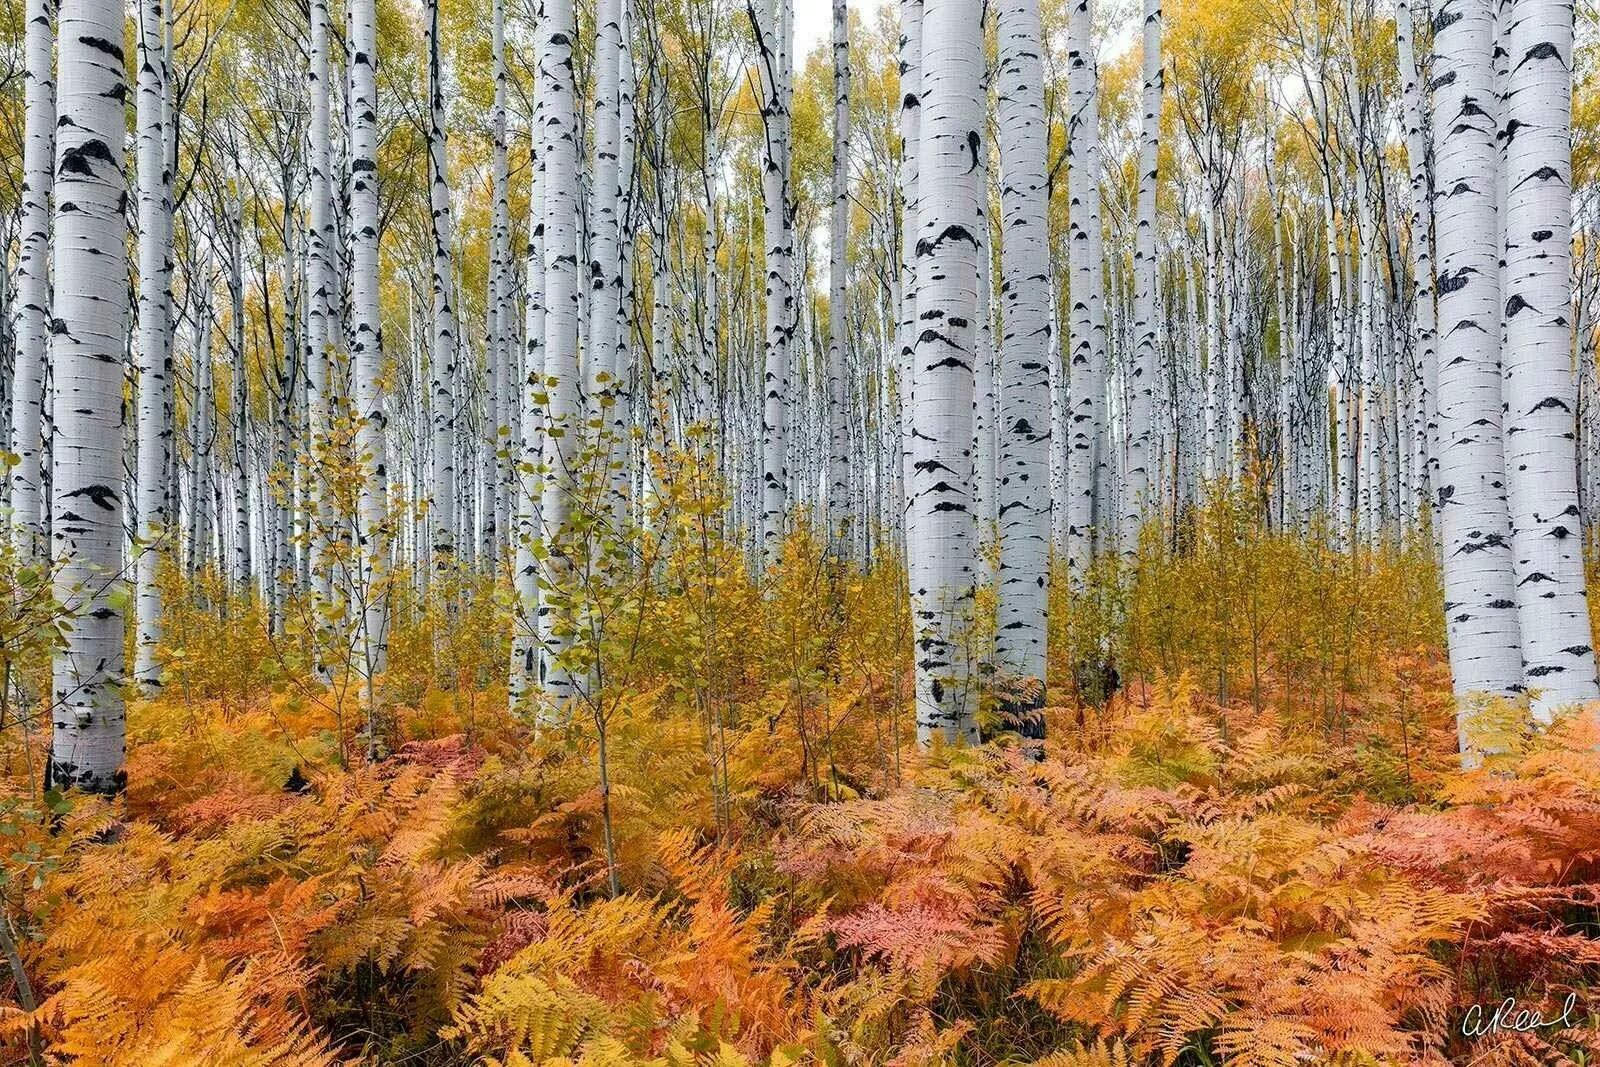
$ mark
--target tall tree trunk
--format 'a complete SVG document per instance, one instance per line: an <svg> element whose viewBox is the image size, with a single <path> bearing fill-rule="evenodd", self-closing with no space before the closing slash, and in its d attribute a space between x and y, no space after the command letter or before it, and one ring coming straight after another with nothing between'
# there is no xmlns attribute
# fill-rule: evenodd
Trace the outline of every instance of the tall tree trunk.
<svg viewBox="0 0 1600 1067"><path fill-rule="evenodd" d="M998 59L996 81L999 115L1002 214L1000 387L998 504L999 554L996 655L1002 712L1036 734L1044 699L1050 530L1051 363L1054 359L1050 289L1047 160L1042 29L1038 0L1005 0L998 8Z"/></svg>
<svg viewBox="0 0 1600 1067"><path fill-rule="evenodd" d="M327 0L310 0L310 61L306 84L309 106L309 186L306 337L308 444L314 458L308 513L311 586L315 601L328 602L334 587L327 548L335 521L321 461L329 448L332 350L339 326L333 291L338 285L338 237L333 219L332 159L330 133L331 84ZM316 655L319 676L326 674L321 655Z"/></svg>
<svg viewBox="0 0 1600 1067"><path fill-rule="evenodd" d="M1496 195L1497 157L1493 114L1492 18L1484 0L1443 0L1435 17L1435 149L1438 192L1436 208L1441 353L1439 389L1440 446L1437 497L1442 530L1447 633L1463 752L1469 748L1472 702L1477 696L1514 694L1522 689L1521 636L1516 609L1501 433L1501 379L1498 348L1500 314Z"/></svg>
<svg viewBox="0 0 1600 1067"><path fill-rule="evenodd" d="M918 334L914 351L913 472L908 488L907 551L915 644L918 736L924 745L938 735L951 742L977 741L976 706L965 643L972 618L977 543L972 504L972 465L974 366L977 353L978 256L985 254L986 202L981 163L985 110L982 92L985 70L981 0L924 0L922 63L924 107L919 150L919 201L916 256Z"/></svg>
<svg viewBox="0 0 1600 1067"><path fill-rule="evenodd" d="M899 302L896 311L897 358L894 368L897 408L894 414L897 425L895 457L895 527L903 546L913 472L911 456L911 426L914 387L913 358L917 337L916 320L916 287L919 183L922 75L922 30L925 0L900 0L899 69L901 156L898 178L902 212L899 240Z"/></svg>
<svg viewBox="0 0 1600 1067"><path fill-rule="evenodd" d="M428 0L429 128L430 196L433 241L432 320L430 375L432 458L429 505L432 563L442 577L454 566L456 475L455 461L456 399L454 392L458 352L453 261L454 228L448 174L446 114L443 89L440 26L440 0Z"/></svg>
<svg viewBox="0 0 1600 1067"><path fill-rule="evenodd" d="M167 82L170 76L165 54L163 0L141 0L137 23L138 72L136 101L139 241L137 432L137 521L135 541L135 683L148 693L161 685L156 651L162 636L159 568L170 542L171 514L171 483L168 477L172 407L172 340L170 293L173 225L170 175L166 165Z"/></svg>
<svg viewBox="0 0 1600 1067"><path fill-rule="evenodd" d="M790 39L790 0L746 0L758 51L756 63L761 93L761 113L765 135L762 179L766 333L762 414L761 517L761 552L765 566L776 562L781 551L789 504L789 475L787 461L787 435L791 346L794 324L792 215L789 208L790 186L790 133L792 88L789 69Z"/></svg>
<svg viewBox="0 0 1600 1067"><path fill-rule="evenodd" d="M1157 496L1153 482L1154 390L1158 369L1156 299L1158 268L1156 257L1157 191L1163 83L1161 51L1162 19L1160 0L1144 0L1142 31L1142 88L1134 260L1134 346L1131 370L1127 475L1121 533L1122 551L1130 556L1137 552L1139 530Z"/></svg>
<svg viewBox="0 0 1600 1067"><path fill-rule="evenodd" d="M1433 191L1429 176L1426 112L1415 53L1415 37L1410 0L1396 0L1396 39L1402 95L1403 128L1407 151L1411 196L1409 253L1413 278L1414 358L1421 371L1421 404L1425 430L1428 485L1432 485L1439 450L1437 396L1439 372L1434 270Z"/></svg>
<svg viewBox="0 0 1600 1067"><path fill-rule="evenodd" d="M548 557L552 583L562 584L572 564L560 543L573 510L573 483L581 453L582 421L578 353L578 329L581 297L578 264L579 147L576 98L572 64L575 24L572 0L544 0L542 21L538 31L539 152L544 180L544 243L546 428L543 447L544 484L541 501L541 523L547 543L555 542ZM573 694L574 682L565 655L574 623L562 597L540 605L541 680L560 717Z"/></svg>
<svg viewBox="0 0 1600 1067"><path fill-rule="evenodd" d="M21 225L14 298L16 313L10 448L17 458L10 472L13 539L20 557L35 560L45 555L49 534L43 475L43 402L50 338L50 215L55 166L56 108L54 61L56 6L54 0L26 0L24 40L25 78L25 134L20 212Z"/></svg>
<svg viewBox="0 0 1600 1067"><path fill-rule="evenodd" d="M599 439L597 451L612 473L606 478L609 510L613 520L621 520L626 499L619 477L625 469L620 462L623 445L615 424L617 402L621 395L619 355L623 288L621 243L621 124L622 0L600 0L596 9L594 137L594 159L589 218L591 230L589 273L589 346L584 355L587 370L586 394Z"/></svg>
<svg viewBox="0 0 1600 1067"><path fill-rule="evenodd" d="M1509 23L1510 90L1506 95L1506 292L1503 299L1507 347L1503 355L1504 434L1517 614L1520 623L1525 686L1534 691L1533 714L1543 723L1560 707L1600 699L1591 640L1578 502L1575 415L1578 394L1572 366L1571 285L1571 145L1573 8L1569 0L1515 0Z"/></svg>
<svg viewBox="0 0 1600 1067"><path fill-rule="evenodd" d="M67 0L61 9L59 62L62 75L57 133L53 259L59 279L53 307L51 360L55 372L56 432L52 456L52 508L56 598L73 612L73 624L55 654L50 783L111 794L124 788L123 615L123 438L122 395L128 324L124 151L126 132L125 101L124 7L120 0Z"/></svg>
<svg viewBox="0 0 1600 1067"><path fill-rule="evenodd" d="M542 398L546 395L545 228L548 180L538 139L543 128L543 97L536 99L532 128L534 139L526 275L527 283L525 375L519 387L518 461L514 468L516 523L513 542L513 576L515 596L508 696L512 713L524 711L537 686L540 649L539 561L535 549L541 537L541 436L544 430Z"/></svg>
<svg viewBox="0 0 1600 1067"><path fill-rule="evenodd" d="M358 669L370 696L373 677L384 665L387 635L387 568L389 556L387 485L387 418L382 380L383 354L379 299L379 208L377 178L376 0L351 0L351 56L350 208L353 242L351 281L351 354L356 427L356 445L361 473L357 528L362 618L359 624ZM377 738L369 733L369 755L377 755Z"/></svg>
<svg viewBox="0 0 1600 1067"><path fill-rule="evenodd" d="M848 8L846 0L832 0L832 45L834 100L832 136L833 140L832 203L830 226L830 270L828 384L830 446L828 468L827 523L832 550L842 559L851 541L849 468L850 464L846 377L848 275L847 252L850 211L849 190L850 142L850 79Z"/></svg>
<svg viewBox="0 0 1600 1067"><path fill-rule="evenodd" d="M510 356L514 331L514 302L510 239L508 119L508 80L505 33L505 0L491 0L491 47L495 93L491 112L493 204L491 231L491 255L489 287L487 372L490 392L485 408L488 436L484 465L485 491L485 559L489 572L497 574L507 542L510 513L510 398L513 394Z"/></svg>
<svg viewBox="0 0 1600 1067"><path fill-rule="evenodd" d="M1066 530L1068 576L1074 588L1082 588L1095 547L1096 526L1099 519L1098 485L1106 451L1104 442L1106 358L1100 223L1100 167L1097 65L1090 0L1073 0L1069 21L1068 75L1070 104L1069 155L1072 330L1070 372L1069 510Z"/></svg>

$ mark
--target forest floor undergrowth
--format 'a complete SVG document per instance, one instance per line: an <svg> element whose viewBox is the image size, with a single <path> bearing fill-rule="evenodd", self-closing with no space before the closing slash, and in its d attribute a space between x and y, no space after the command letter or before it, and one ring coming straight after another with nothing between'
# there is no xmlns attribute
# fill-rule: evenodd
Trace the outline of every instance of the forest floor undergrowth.
<svg viewBox="0 0 1600 1067"><path fill-rule="evenodd" d="M1280 589L1252 630L1246 604L1216 601L1264 586L1244 568L1235 588L1164 571L1165 604L1208 622L1173 629L1132 594L1122 607L1123 686L1102 703L1051 688L1042 760L1008 737L974 749L915 749L907 670L889 653L896 612L850 611L831 640L783 630L754 600L747 642L734 632L713 643L740 662L639 668L605 717L610 795L598 788L595 716L540 731L509 712L499 683L443 685L424 650L440 636L422 616L397 626L391 671L381 684L383 759L367 762L358 720L331 691L274 676L266 641L238 643L241 621L192 616L163 697L130 705L127 795L114 802L38 792L38 739L6 730L3 885L9 969L0 1021L9 1062L27 1062L30 1037L46 1062L135 1064L1023 1064L1596 1063L1600 1020L1589 1000L1600 966L1600 722L1580 712L1537 734L1514 727L1525 711L1506 706L1503 752L1475 771L1460 770L1447 668L1429 621L1401 618L1419 587L1384 576L1394 559L1319 604L1317 633L1352 635L1329 675L1314 634L1297 634L1308 590ZM1550 1024L1512 1032L1505 997ZM876 595L872 575L847 594ZM1341 681L1309 688L1318 670Z"/></svg>

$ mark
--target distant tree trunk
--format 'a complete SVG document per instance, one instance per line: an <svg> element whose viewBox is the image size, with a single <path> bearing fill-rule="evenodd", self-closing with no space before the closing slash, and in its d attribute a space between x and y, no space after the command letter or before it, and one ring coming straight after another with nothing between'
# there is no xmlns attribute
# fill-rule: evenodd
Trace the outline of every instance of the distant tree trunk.
<svg viewBox="0 0 1600 1067"><path fill-rule="evenodd" d="M828 468L827 516L830 542L836 555L842 558L851 542L850 488L849 483L850 450L846 379L848 274L847 263L848 232L850 213L849 187L850 147L850 79L848 8L846 0L832 0L832 47L834 87L832 201L830 228L830 277L828 378L830 450Z"/></svg>
<svg viewBox="0 0 1600 1067"><path fill-rule="evenodd" d="M329 445L331 384L330 353L339 326L333 291L337 285L337 237L332 208L332 165L330 131L330 103L331 91L327 0L310 0L310 60L308 76L310 175L308 223L307 290L308 294L306 324L307 362L306 399L309 445L314 457L324 456ZM333 587L327 547L335 520L320 464L316 464L311 478L308 513L311 584L314 600L325 603L332 597ZM319 655L318 674L324 673Z"/></svg>
<svg viewBox="0 0 1600 1067"><path fill-rule="evenodd" d="M914 400L911 480L908 486L907 550L915 646L918 735L924 745L938 735L951 742L977 741L976 706L965 645L972 618L977 543L972 504L972 465L974 366L977 353L978 256L985 253L986 203L981 164L985 111L982 92L985 70L982 29L982 0L925 0L922 61L925 112L920 133L916 316L919 331L913 356Z"/></svg>
<svg viewBox="0 0 1600 1067"><path fill-rule="evenodd" d="M1134 350L1130 376L1129 437L1127 470L1121 536L1123 552L1131 556L1137 552L1139 529L1155 504L1153 444L1155 440L1154 388L1158 371L1156 294L1158 283L1156 230L1158 165L1163 85L1161 50L1162 20L1160 0L1144 0L1142 31L1142 89L1134 261Z"/></svg>
<svg viewBox="0 0 1600 1067"><path fill-rule="evenodd" d="M1421 372L1421 405L1426 437L1427 484L1432 485L1439 450L1437 397L1439 373L1436 312L1434 303L1433 194L1428 169L1428 138L1425 107L1415 52L1415 39L1410 0L1396 0L1396 39L1402 95L1403 128L1407 151L1411 196L1409 252L1413 277L1414 353Z"/></svg>
<svg viewBox="0 0 1600 1067"><path fill-rule="evenodd" d="M1081 589L1095 548L1095 530L1098 518L1097 488L1104 457L1105 391L1105 337L1100 222L1100 176L1098 79L1090 0L1074 0L1070 15L1068 72L1070 104L1070 222L1072 325L1070 375L1069 510L1066 535L1069 581Z"/></svg>
<svg viewBox="0 0 1600 1067"><path fill-rule="evenodd" d="M1441 353L1439 392L1440 448L1437 494L1444 549L1445 615L1463 751L1468 748L1472 698L1480 694L1509 695L1522 690L1521 636L1516 609L1501 432L1501 379L1498 354L1500 306L1496 252L1496 153L1493 120L1492 19L1483 0L1443 0L1435 16L1435 150L1438 193L1436 208Z"/></svg>
<svg viewBox="0 0 1600 1067"><path fill-rule="evenodd" d="M124 5L118 0L68 0L60 16L60 119L57 129L53 261L60 281L54 299L51 359L55 372L56 434L52 456L52 508L56 598L73 613L73 624L55 654L52 750L48 779L52 784L109 794L124 788L123 615L123 441L122 394L127 343L126 178L124 171L125 113Z"/></svg>
<svg viewBox="0 0 1600 1067"><path fill-rule="evenodd" d="M1506 292L1503 298L1507 347L1502 359L1506 459L1517 615L1520 622L1525 686L1534 691L1533 714L1538 721L1548 722L1557 708L1599 699L1586 589L1577 483L1576 430L1577 387L1572 365L1571 232L1571 146L1573 7L1563 0L1515 0L1508 29L1512 68L1506 106Z"/></svg>
<svg viewBox="0 0 1600 1067"><path fill-rule="evenodd" d="M544 426L541 399L546 392L545 234L547 179L538 139L543 126L541 101L535 100L534 137L528 247L526 260L527 282L525 377L519 387L518 461L513 470L516 493L516 526L513 543L513 575L515 599L508 697L513 714L524 710L537 687L540 650L539 562L535 550L541 535L541 490L539 470Z"/></svg>
<svg viewBox="0 0 1600 1067"><path fill-rule="evenodd" d="M509 533L509 518L510 397L514 394L510 359L514 325L514 286L511 274L508 123L508 76L505 34L505 0L491 0L491 56L493 68L494 92L490 121L492 144L491 166L494 198L491 222L487 368L489 391L484 410L487 434L484 462L484 542L485 562L489 573L498 575Z"/></svg>
<svg viewBox="0 0 1600 1067"><path fill-rule="evenodd" d="M448 174L446 117L442 73L439 0L428 1L429 125L430 199L433 238L432 327L430 365L432 456L429 512L433 566L443 577L454 565L456 399L454 393L458 353L453 256L454 231Z"/></svg>
<svg viewBox="0 0 1600 1067"><path fill-rule="evenodd" d="M898 177L902 208L899 248L899 298L896 329L898 354L894 367L897 406L895 442L895 529L904 548L910 489L913 473L911 455L911 428L914 389L913 358L917 337L916 318L916 287L919 187L922 74L922 29L925 0L900 0L899 62L901 157Z"/></svg>
<svg viewBox="0 0 1600 1067"><path fill-rule="evenodd" d="M794 328L792 216L790 210L790 133L792 88L790 74L791 31L790 0L748 0L748 13L757 43L757 66L765 142L762 179L766 338L762 413L761 518L761 553L765 566L776 562L781 551L789 504L787 437L791 340Z"/></svg>

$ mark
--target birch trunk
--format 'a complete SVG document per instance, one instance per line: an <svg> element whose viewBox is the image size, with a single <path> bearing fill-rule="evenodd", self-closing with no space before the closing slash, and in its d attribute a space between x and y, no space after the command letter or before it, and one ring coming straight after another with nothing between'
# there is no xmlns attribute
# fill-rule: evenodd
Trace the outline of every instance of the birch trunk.
<svg viewBox="0 0 1600 1067"><path fill-rule="evenodd" d="M1515 0L1509 19L1510 85L1506 98L1506 292L1503 299L1507 348L1503 354L1503 399L1516 610L1521 629L1524 684L1533 692L1533 717L1546 723L1560 707L1600 699L1591 640L1578 501L1575 414L1578 395L1572 365L1571 284L1571 148L1573 8L1567 0Z"/></svg>
<svg viewBox="0 0 1600 1067"><path fill-rule="evenodd" d="M1071 433L1069 445L1067 541L1067 576L1075 589L1083 587L1095 548L1099 483L1104 462L1105 388L1106 362L1100 222L1100 170L1097 65L1092 33L1091 0L1074 0L1069 19L1069 89L1070 105L1069 154L1072 329L1069 390Z"/></svg>
<svg viewBox="0 0 1600 1067"><path fill-rule="evenodd" d="M920 133L916 316L919 331L914 352L913 471L908 489L907 550L915 645L918 736L923 745L940 735L948 742L977 742L976 707L965 644L972 619L977 541L972 505L972 465L974 366L977 353L978 255L982 254L986 203L981 164L985 111L981 91L985 71L981 0L926 0L923 17L923 125Z"/></svg>
<svg viewBox="0 0 1600 1067"><path fill-rule="evenodd" d="M136 104L139 240L137 442L137 521L135 537L135 683L148 692L160 686L160 674L156 657L161 635L161 593L158 583L160 563L166 557L171 521L171 483L168 477L170 455L172 342L170 298L172 228L171 177L166 165L167 66L164 39L165 17L161 0L142 0L137 17L138 67Z"/></svg>
<svg viewBox="0 0 1600 1067"><path fill-rule="evenodd" d="M128 324L124 151L126 132L125 101L124 8L120 0L68 0L61 9L59 63L61 72L52 251L60 283L55 294L50 358L55 374L56 421L52 458L52 529L56 599L72 613L74 623L54 655L54 699L49 784L112 794L124 788L123 615L123 438L122 395Z"/></svg>
<svg viewBox="0 0 1600 1067"><path fill-rule="evenodd" d="M454 549L456 478L455 458L456 404L454 389L458 348L453 261L454 226L448 180L446 115L442 79L439 0L428 0L428 44L430 119L429 134L430 198L433 243L432 320L430 375L432 450L431 487L428 509L433 565L442 575L453 566Z"/></svg>
<svg viewBox="0 0 1600 1067"><path fill-rule="evenodd" d="M1522 689L1521 636L1516 609L1501 433L1501 381L1498 346L1500 314L1496 189L1497 157L1493 114L1492 19L1484 0L1443 0L1435 16L1435 104L1434 145L1439 193L1436 202L1439 307L1441 359L1439 387L1440 445L1437 494L1444 553L1445 608L1449 649L1463 752L1470 748L1469 728L1476 696L1514 694Z"/></svg>
<svg viewBox="0 0 1600 1067"><path fill-rule="evenodd" d="M1130 557L1137 553L1139 532L1156 499L1152 477L1154 429L1154 388L1158 371L1156 297L1158 270L1156 259L1157 193L1163 81L1161 50L1162 20L1160 0L1144 0L1142 31L1142 113L1138 160L1135 246L1134 250L1133 357L1129 373L1130 389L1127 477L1121 528L1122 551Z"/></svg>
<svg viewBox="0 0 1600 1067"><path fill-rule="evenodd" d="M996 655L1002 713L1020 722L1030 735L1041 734L1046 664L1046 619L1051 530L1050 460L1053 345L1050 289L1046 126L1044 108L1043 38L1038 0L1005 0L998 8L998 61L996 79L999 113L1002 218L1000 387L998 504L999 548Z"/></svg>
<svg viewBox="0 0 1600 1067"><path fill-rule="evenodd" d="M579 148L576 99L572 64L575 24L572 0L545 0L538 35L539 150L544 180L544 228L545 362L546 428L543 442L541 524L547 545L562 536L572 511L573 481L580 448L582 414L579 388L578 329L581 297L578 270L578 210ZM563 657L575 621L548 603L539 608L540 678L561 719L573 692L574 680ZM557 544L548 558L553 580L559 582L571 565Z"/></svg>
<svg viewBox="0 0 1600 1067"><path fill-rule="evenodd" d="M762 179L766 338L762 413L761 520L761 548L764 565L772 565L780 556L788 509L787 433L791 342L794 326L792 218L789 209L789 177L791 93L789 70L790 0L748 0L748 10L757 45L757 64L765 142Z"/></svg>
<svg viewBox="0 0 1600 1067"><path fill-rule="evenodd" d="M374 675L382 669L385 656L387 616L386 572L389 553L387 490L387 422L383 386L383 355L379 300L379 206L377 180L376 0L350 0L352 50L350 80L352 122L350 132L350 210L353 233L351 279L351 355L356 424L356 447L361 474L357 524L362 619L359 624L358 669L369 691ZM369 736L369 751L375 752L376 738Z"/></svg>
<svg viewBox="0 0 1600 1067"><path fill-rule="evenodd" d="M307 362L306 400L309 444L314 459L308 511L311 584L314 600L327 602L333 591L331 568L326 550L334 519L320 460L328 449L330 424L330 352L338 326L333 290L337 283L337 237L332 209L332 160L330 130L331 83L327 0L310 0L310 63L307 79L309 110L309 187L306 332ZM326 675L319 656L318 674Z"/></svg>
<svg viewBox="0 0 1600 1067"><path fill-rule="evenodd" d="M56 131L55 42L55 0L26 0L24 40L25 78L25 132L20 212L21 226L15 284L15 350L11 421L11 449L17 458L10 474L13 542L22 558L37 559L46 553L49 533L43 474L43 404L50 338L50 225Z"/></svg>
<svg viewBox="0 0 1600 1067"><path fill-rule="evenodd" d="M848 292L847 251L850 210L849 191L850 137L850 80L848 9L846 0L832 0L832 45L834 100L832 135L833 139L832 204L830 223L830 274L828 372L829 424L830 443L827 482L828 533L834 553L842 559L851 541L850 488L849 483L850 447L846 390L847 306Z"/></svg>

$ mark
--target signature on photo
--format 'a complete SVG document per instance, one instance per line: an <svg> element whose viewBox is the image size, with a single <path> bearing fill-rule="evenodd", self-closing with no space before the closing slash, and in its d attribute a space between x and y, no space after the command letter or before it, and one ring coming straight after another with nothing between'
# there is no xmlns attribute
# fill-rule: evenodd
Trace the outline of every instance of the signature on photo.
<svg viewBox="0 0 1600 1067"><path fill-rule="evenodd" d="M1461 1023L1461 1033L1468 1038L1477 1038L1502 1033L1526 1033L1544 1029L1565 1029L1578 1024L1573 1015L1577 999L1577 992L1568 994L1558 1015L1547 1017L1542 1009L1519 1007L1514 997L1508 996L1487 1014L1484 1004L1475 1004L1468 1008Z"/></svg>

